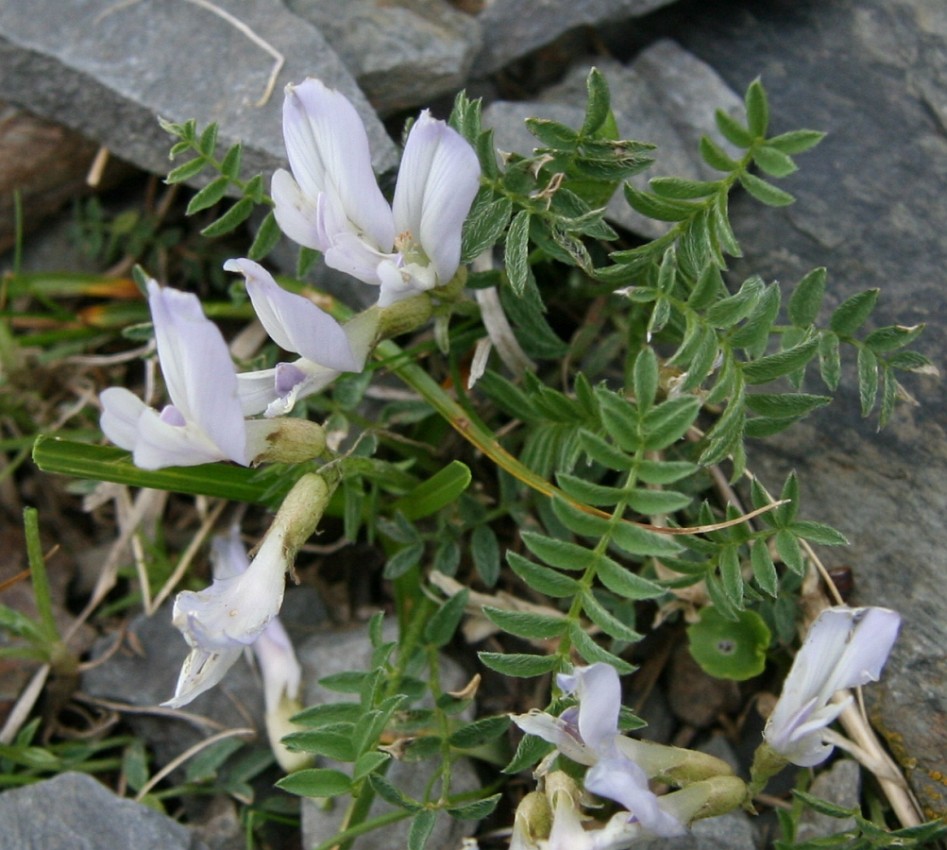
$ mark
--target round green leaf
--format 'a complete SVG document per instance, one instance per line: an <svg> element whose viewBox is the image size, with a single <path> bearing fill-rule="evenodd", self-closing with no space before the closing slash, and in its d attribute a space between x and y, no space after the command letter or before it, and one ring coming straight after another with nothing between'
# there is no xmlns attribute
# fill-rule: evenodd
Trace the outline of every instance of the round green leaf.
<svg viewBox="0 0 947 850"><path fill-rule="evenodd" d="M736 621L727 620L715 607L705 607L698 622L688 627L689 647L692 655L704 671L717 678L743 681L761 673L765 665L765 654L771 638L770 631L760 616L752 611L740 611Z"/></svg>

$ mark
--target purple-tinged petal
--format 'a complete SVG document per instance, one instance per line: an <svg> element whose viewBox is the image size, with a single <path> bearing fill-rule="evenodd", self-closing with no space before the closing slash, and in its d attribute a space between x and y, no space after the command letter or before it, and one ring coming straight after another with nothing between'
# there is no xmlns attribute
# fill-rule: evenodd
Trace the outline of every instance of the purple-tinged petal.
<svg viewBox="0 0 947 850"><path fill-rule="evenodd" d="M561 717L557 717L538 711L532 711L528 714L512 715L512 721L525 733L539 737L548 742L554 744L561 753L571 760L584 765L591 765L595 763L597 756L579 737L577 728Z"/></svg>
<svg viewBox="0 0 947 850"><path fill-rule="evenodd" d="M219 448L222 457L244 465L248 463L246 455L244 419L237 391L237 379L227 345L217 326L205 317L197 297L192 294L161 287L154 281L148 281L149 303L153 321L159 361L172 402L186 421L204 432L210 441Z"/></svg>
<svg viewBox="0 0 947 850"><path fill-rule="evenodd" d="M425 110L412 127L407 140L398 176L393 206L395 225L398 233L409 232L430 261L441 284L450 280L456 272L460 258L462 228L480 184L480 166L475 152L463 137L443 122L433 119Z"/></svg>
<svg viewBox="0 0 947 850"><path fill-rule="evenodd" d="M895 641L900 623L898 613L882 608L856 608L835 607L824 610L813 623L796 657L784 684L783 692L768 720L763 735L770 747L786 759L800 766L813 766L827 758L833 748L823 743L822 731L835 720L843 707L829 704L833 695L841 690L862 685L877 679Z"/></svg>
<svg viewBox="0 0 947 850"><path fill-rule="evenodd" d="M587 771L584 783L587 790L598 795L619 802L647 832L657 836L668 837L685 834L685 826L659 806L657 797L648 786L648 780L642 769L632 761L620 755L600 760Z"/></svg>
<svg viewBox="0 0 947 850"><path fill-rule="evenodd" d="M307 298L284 290L262 266L248 259L236 259L225 262L225 270L242 273L246 279L247 291L257 315L270 337L283 349L299 354L311 362L339 371L355 371L358 367L342 325Z"/></svg>
<svg viewBox="0 0 947 850"><path fill-rule="evenodd" d="M155 409L145 407L138 421L138 432L133 452L133 462L142 469L153 470L171 466L190 466L236 458L224 453L218 445L196 424L187 421L183 426L174 425L163 419ZM241 417L242 444L241 451L245 453L246 437Z"/></svg>
<svg viewBox="0 0 947 850"><path fill-rule="evenodd" d="M280 396L276 391L276 368L272 368L238 374L238 394L244 416L253 416L261 413Z"/></svg>
<svg viewBox="0 0 947 850"><path fill-rule="evenodd" d="M213 579L230 579L242 574L250 567L250 560L241 538L238 524L232 524L227 534L216 535L212 540L210 556Z"/></svg>
<svg viewBox="0 0 947 850"><path fill-rule="evenodd" d="M621 686L617 672L611 665L600 662L584 667L577 667L571 675L560 674L557 678L560 687L566 692L575 694L579 702L578 727L582 740L602 757L614 750L614 740L618 734L618 721L621 704Z"/></svg>
<svg viewBox="0 0 947 850"><path fill-rule="evenodd" d="M354 106L340 92L327 88L320 80L308 79L297 86L287 86L283 112L284 138L291 169L302 191L314 199L321 192L337 199L356 232L367 237L379 250L390 250L395 234L391 211L380 190L373 174L369 144L364 126Z"/></svg>

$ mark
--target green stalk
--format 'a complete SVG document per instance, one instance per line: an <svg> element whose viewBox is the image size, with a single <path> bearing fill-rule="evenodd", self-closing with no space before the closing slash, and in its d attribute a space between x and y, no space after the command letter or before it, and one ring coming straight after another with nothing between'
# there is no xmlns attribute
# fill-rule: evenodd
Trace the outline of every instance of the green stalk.
<svg viewBox="0 0 947 850"><path fill-rule="evenodd" d="M50 649L61 640L54 616L50 588L39 533L38 512L35 508L27 507L24 511L24 527L28 559L36 605L43 633Z"/></svg>

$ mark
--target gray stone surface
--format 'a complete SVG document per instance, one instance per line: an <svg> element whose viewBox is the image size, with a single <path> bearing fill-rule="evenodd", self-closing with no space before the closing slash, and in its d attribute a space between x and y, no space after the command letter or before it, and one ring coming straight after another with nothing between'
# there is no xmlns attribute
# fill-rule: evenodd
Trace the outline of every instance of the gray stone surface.
<svg viewBox="0 0 947 850"><path fill-rule="evenodd" d="M140 850L207 850L206 846L181 824L149 807L117 796L90 775L69 772L43 782L4 792L0 796L0 833L4 850L117 850L122 847Z"/></svg>
<svg viewBox="0 0 947 850"><path fill-rule="evenodd" d="M444 0L351 0L342 4L332 0L286 0L290 9L317 27L345 63L376 110L383 115L425 104L437 96L457 91L465 85L469 69L480 46L480 28L473 18L456 10Z"/></svg>
<svg viewBox="0 0 947 850"><path fill-rule="evenodd" d="M477 18L483 30L483 46L474 64L474 75L490 74L512 61L552 41L569 30L582 26L596 26L622 19L639 17L668 4L674 0L547 0L488 0Z"/></svg>
<svg viewBox="0 0 947 850"><path fill-rule="evenodd" d="M947 289L944 285L947 245L943 235L947 212L947 128L944 121L944 68L947 55L947 8L938 0L842 0L832 3L780 0L768 3L725 2L712 7L695 4L673 27L676 39L712 65L739 91L759 74L770 93L775 131L805 126L829 131L823 145L799 158L800 171L780 184L799 198L791 208L766 209L744 197L734 199L732 217L749 261L735 266L734 280L754 270L768 279L795 280L815 265L828 266L830 290L823 314L851 294L874 286L883 289L874 325L930 323L918 346L942 368L947 334ZM905 768L928 816L947 813L947 764L947 619L945 615L943 519L947 510L947 390L943 381L907 375L903 382L922 404L916 408L901 406L888 429L876 434L876 420L862 421L850 375L846 391L836 403L751 454L751 465L774 487L793 467L800 473L803 515L838 526L853 542L850 549L823 552L830 566L844 562L854 567L856 604L884 604L901 611L905 623L880 685L865 688L870 710Z"/></svg>
<svg viewBox="0 0 947 850"><path fill-rule="evenodd" d="M284 162L280 112L284 85L316 75L355 101L368 127L376 169L383 172L397 161L392 143L343 64L316 29L288 11L280 0L217 0L217 4L286 57L271 98L262 106L257 106L274 66L274 57L228 21L187 0L153 0L125 3L112 0L30 0L0 0L0 88L7 100L78 131L113 150L120 157L158 174L168 170L169 137L158 127L157 115L175 122L195 118L200 126L219 121L221 145L244 141L246 171L268 173Z"/></svg>
<svg viewBox="0 0 947 850"><path fill-rule="evenodd" d="M618 129L622 137L656 144L654 163L646 172L633 178L634 185L645 187L650 176L669 175L698 179L715 176L700 159L697 147L701 134L714 132L714 110L719 107L733 114L740 112L742 102L713 69L670 39L662 39L645 50L628 67L609 59L595 62L608 82ZM574 127L581 125L586 97L585 81L591 65L585 62L576 65L561 83L545 91L537 102L493 102L484 110L484 124L494 128L497 145L504 150L528 153L539 144L522 123L529 117L549 118ZM628 206L619 189L608 206L608 219L640 235L653 238L666 232L667 225L639 215Z"/></svg>
<svg viewBox="0 0 947 850"><path fill-rule="evenodd" d="M828 770L816 776L808 790L813 795L836 805L850 809L855 808L860 804L861 782L861 769L856 761L845 758L838 761ZM855 828L854 818L841 819L822 814L807 808L800 817L796 837L798 843L831 835Z"/></svg>

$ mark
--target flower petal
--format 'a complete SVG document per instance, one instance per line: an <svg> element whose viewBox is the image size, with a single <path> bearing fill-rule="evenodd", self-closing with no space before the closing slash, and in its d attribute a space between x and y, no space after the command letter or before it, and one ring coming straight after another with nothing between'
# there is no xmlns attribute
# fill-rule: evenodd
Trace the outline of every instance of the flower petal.
<svg viewBox="0 0 947 850"><path fill-rule="evenodd" d="M160 365L172 402L188 423L193 423L219 448L222 457L247 465L243 414L237 390L237 379L227 345L217 326L204 316L199 300L192 294L161 287L154 281L148 281L149 299Z"/></svg>
<svg viewBox="0 0 947 850"><path fill-rule="evenodd" d="M395 234L391 211L378 186L373 173L369 144L365 128L354 106L340 92L327 88L321 81L311 78L296 86L287 86L283 112L284 138L291 169L302 191L314 199L322 191L337 200L356 232L366 237L380 250L390 250Z"/></svg>
<svg viewBox="0 0 947 850"><path fill-rule="evenodd" d="M307 298L284 290L262 266L248 259L232 259L223 264L226 270L242 273L246 279L247 291L257 315L270 337L282 348L298 354L312 362L337 371L356 371L360 366L354 357L342 325Z"/></svg>
<svg viewBox="0 0 947 850"><path fill-rule="evenodd" d="M181 630L190 646L210 652L220 652L252 644L278 612L282 601L285 585L284 574L289 566L284 548L285 533L274 525L265 537L258 553L244 573L238 575L214 580L211 586L200 592L185 591L178 594L174 604L172 620L175 626Z"/></svg>
<svg viewBox="0 0 947 850"><path fill-rule="evenodd" d="M899 632L901 617L894 611L879 607L857 608L852 611L851 632L845 645L844 650L835 667L833 681L826 684L832 690L828 698L838 690L860 686L878 680Z"/></svg>
<svg viewBox="0 0 947 850"><path fill-rule="evenodd" d="M325 253L323 259L327 266L351 276L367 284L378 286L381 282L377 270L380 262L397 258L398 255L381 252L351 232L341 232L334 237L333 244Z"/></svg>
<svg viewBox="0 0 947 850"><path fill-rule="evenodd" d="M197 648L192 649L183 663L176 687L174 697L160 705L171 708L180 708L194 700L195 698L220 682L226 673L238 659L243 651L243 647L236 647L219 651L207 651Z"/></svg>
<svg viewBox="0 0 947 850"><path fill-rule="evenodd" d="M271 193L274 204L273 210L278 226L283 233L298 244L322 252L326 251L330 244L326 237L325 229L319 224L321 219L315 199L304 194L290 173L280 168L274 173L271 183Z"/></svg>
<svg viewBox="0 0 947 850"><path fill-rule="evenodd" d="M296 700L299 696L302 670L288 635L278 617L274 617L253 645L253 649L259 664L264 683L264 696L266 709L268 713L276 710L284 696Z"/></svg>
<svg viewBox="0 0 947 850"><path fill-rule="evenodd" d="M152 470L172 466L190 466L231 459L202 429L192 422L187 422L183 425L171 424L166 416L145 406L138 421L138 432L133 452L134 464L143 469ZM245 451L245 432L242 437L244 441L241 451Z"/></svg>
<svg viewBox="0 0 947 850"><path fill-rule="evenodd" d="M100 395L102 410L100 426L103 433L112 443L128 451L134 451L139 435L139 421L142 413L148 409L142 400L125 388L115 387L104 390Z"/></svg>
<svg viewBox="0 0 947 850"><path fill-rule="evenodd" d="M782 694L768 720L763 734L766 741L780 755L800 766L810 766L820 763L831 753L832 748L823 744L821 731L834 721L842 708L828 705L836 692L877 679L895 641L900 623L898 613L882 608L848 608L840 606L824 610L812 624L785 681Z"/></svg>
<svg viewBox="0 0 947 850"><path fill-rule="evenodd" d="M591 765L595 763L596 754L578 738L578 730L561 718L539 711L532 711L527 714L513 715L512 720L518 727L528 734L536 736L555 745L560 752L570 759L580 764Z"/></svg>
<svg viewBox="0 0 947 850"><path fill-rule="evenodd" d="M650 789L644 772L636 763L620 755L600 760L587 771L584 782L586 789L598 795L618 802L649 832L657 836L668 837L685 834L687 829L674 817L663 810L658 804L658 798Z"/></svg>
<svg viewBox="0 0 947 850"><path fill-rule="evenodd" d="M614 740L618 733L618 720L621 703L621 686L617 672L611 665L600 662L584 667L577 667L571 675L560 674L557 678L560 687L568 693L575 693L579 703L578 726L582 740L602 757L614 751Z"/></svg>
<svg viewBox="0 0 947 850"><path fill-rule="evenodd" d="M397 232L409 231L428 257L441 284L450 280L456 272L460 258L462 228L480 184L480 168L477 156L467 141L444 122L436 120L425 109L412 127L408 137L399 171L393 205L394 219Z"/></svg>

